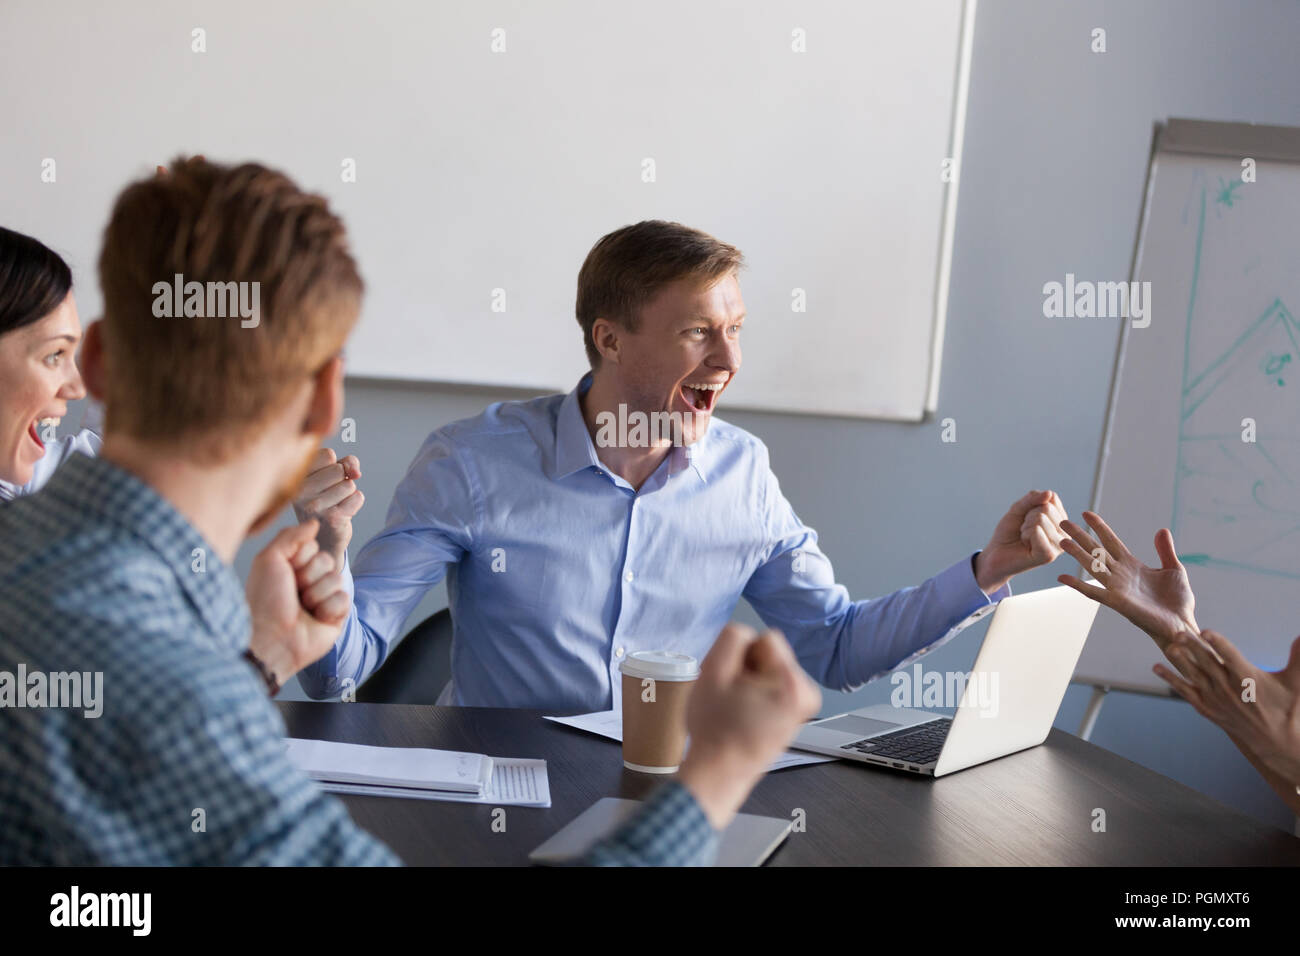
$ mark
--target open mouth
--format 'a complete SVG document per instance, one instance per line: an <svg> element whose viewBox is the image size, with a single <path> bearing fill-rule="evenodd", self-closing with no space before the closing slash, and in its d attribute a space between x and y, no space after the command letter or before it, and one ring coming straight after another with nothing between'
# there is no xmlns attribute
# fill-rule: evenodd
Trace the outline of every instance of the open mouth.
<svg viewBox="0 0 1300 956"><path fill-rule="evenodd" d="M725 383L694 383L681 386L680 391L686 403L696 411L702 413L711 412L721 392L725 386Z"/></svg>
<svg viewBox="0 0 1300 956"><path fill-rule="evenodd" d="M43 417L32 421L29 425L28 434L35 444L44 452L46 446L40 436L40 427L47 426L57 428L62 418L54 417Z"/></svg>

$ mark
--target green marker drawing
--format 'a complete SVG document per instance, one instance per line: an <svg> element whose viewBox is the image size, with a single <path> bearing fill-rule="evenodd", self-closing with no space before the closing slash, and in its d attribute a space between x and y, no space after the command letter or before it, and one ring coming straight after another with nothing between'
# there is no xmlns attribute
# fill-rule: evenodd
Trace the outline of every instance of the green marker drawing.
<svg viewBox="0 0 1300 956"><path fill-rule="evenodd" d="M1286 376L1300 350L1300 326L1279 297L1275 299L1226 347L1196 372L1192 364L1192 336L1213 319L1196 317L1205 247L1208 198L1213 191L1215 206L1234 207L1240 182L1218 178L1218 190L1201 185L1186 316L1170 530L1186 535L1192 521L1192 541L1201 536L1211 547L1179 555L1184 564L1217 567L1300 580L1300 567L1294 559L1300 552L1300 433L1297 429L1300 409L1290 397L1281 407L1259 388L1285 388ZM1256 418L1269 424L1270 452L1252 429L1249 437L1224 431L1225 422ZM1211 402L1203 415L1196 413Z"/></svg>

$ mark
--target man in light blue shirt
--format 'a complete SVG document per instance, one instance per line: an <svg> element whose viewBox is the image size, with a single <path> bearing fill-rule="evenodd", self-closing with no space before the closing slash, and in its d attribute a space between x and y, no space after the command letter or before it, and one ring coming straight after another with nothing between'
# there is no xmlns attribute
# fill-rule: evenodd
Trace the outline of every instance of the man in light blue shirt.
<svg viewBox="0 0 1300 956"><path fill-rule="evenodd" d="M681 224L648 221L613 232L595 245L579 275L577 311L592 369L568 395L494 404L477 417L438 429L427 439L394 495L384 530L362 549L353 567L354 605L334 649L298 676L307 694L320 698L345 692L372 674L428 589L446 576L455 632L452 651L453 680L440 703L534 708L571 713L618 708L621 700L620 662L633 650L666 649L703 657L743 596L769 625L785 633L807 673L825 686L849 691L896 668L956 631L969 614L1008 594L1008 578L1060 555L1062 504L1052 491L1029 492L999 521L989 545L920 584L877 599L854 602L835 580L829 561L782 493L761 440L711 414L739 368L744 306L735 274L743 261L737 249Z"/></svg>
<svg viewBox="0 0 1300 956"><path fill-rule="evenodd" d="M315 519L283 530L254 558L245 596L230 566L250 531L262 527L297 493L322 436L335 431L343 402L341 347L359 313L362 284L341 223L320 197L306 194L282 174L254 164L228 166L180 158L162 175L133 183L115 201L99 264L105 316L85 338L86 384L109 410L101 457L71 456L42 489L0 508L0 865L389 864L398 857L353 824L340 801L321 792L286 756L283 724L266 694L332 645L350 603L332 555L318 545ZM728 626L703 664L685 719L693 741L677 775L582 859L595 865L679 865L711 862L724 831L765 769L821 703L781 636ZM213 282L249 281L269 290L257 329L246 330L220 314L162 318L152 311L153 278L177 273Z"/></svg>

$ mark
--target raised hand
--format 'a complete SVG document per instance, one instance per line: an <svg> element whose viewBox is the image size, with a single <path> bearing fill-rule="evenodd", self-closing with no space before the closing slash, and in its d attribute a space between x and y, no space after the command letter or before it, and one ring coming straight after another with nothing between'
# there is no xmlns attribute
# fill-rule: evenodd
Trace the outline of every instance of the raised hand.
<svg viewBox="0 0 1300 956"><path fill-rule="evenodd" d="M317 540L317 521L310 519L304 523L284 529L253 559L246 588L252 623L251 651L272 672L279 683L328 652L333 645L349 612L350 600L331 556L320 550Z"/></svg>
<svg viewBox="0 0 1300 956"><path fill-rule="evenodd" d="M351 455L337 460L333 450L325 447L318 450L293 505L296 516L300 522L312 519L319 520L318 544L334 559L336 569L343 567L347 546L353 536L352 519L360 510L364 502L364 496L354 482L362 475L358 459Z"/></svg>
<svg viewBox="0 0 1300 956"><path fill-rule="evenodd" d="M1184 635L1166 647L1165 655L1178 669L1181 675L1158 663L1153 670L1201 714L1216 723L1238 743L1262 760L1273 772L1293 786L1300 786L1300 637L1293 643L1288 664L1278 672L1266 672L1252 665L1226 637L1206 629L1198 642Z"/></svg>
<svg viewBox="0 0 1300 956"><path fill-rule="evenodd" d="M989 593L997 591L1015 574L1049 563L1060 555L1061 523L1067 516L1060 498L1054 491L1029 491L1011 506L1010 510L1000 519L987 546L976 558L976 579L981 589Z"/></svg>
<svg viewBox="0 0 1300 956"><path fill-rule="evenodd" d="M701 665L701 675L690 696L686 720L691 743L679 772L679 779L696 798L716 830L726 826L770 763L785 750L802 724L815 715L821 705L821 693L803 671L784 637L777 631L767 631L756 637L752 628L730 623L721 633Z"/></svg>
<svg viewBox="0 0 1300 956"><path fill-rule="evenodd" d="M1163 528L1156 534L1154 544L1162 565L1158 568L1147 567L1131 553L1123 542L1098 514L1086 510L1082 516L1100 539L1100 544L1082 527L1071 521L1064 522L1061 527L1070 537L1061 543L1065 551L1080 562L1104 587L1085 583L1070 574L1059 575L1058 580L1094 600L1117 611L1152 637L1162 651L1181 633L1201 634L1194 615L1194 597L1185 568L1178 559L1171 532Z"/></svg>

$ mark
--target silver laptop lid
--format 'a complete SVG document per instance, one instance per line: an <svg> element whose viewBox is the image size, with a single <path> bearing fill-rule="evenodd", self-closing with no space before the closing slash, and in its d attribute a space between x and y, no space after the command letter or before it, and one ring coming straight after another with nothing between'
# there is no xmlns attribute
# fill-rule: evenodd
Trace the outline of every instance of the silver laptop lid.
<svg viewBox="0 0 1300 956"><path fill-rule="evenodd" d="M1050 730L1099 606L1067 586L1057 587L1004 598L999 604L968 679L950 731L933 773L937 777L1042 743Z"/></svg>

